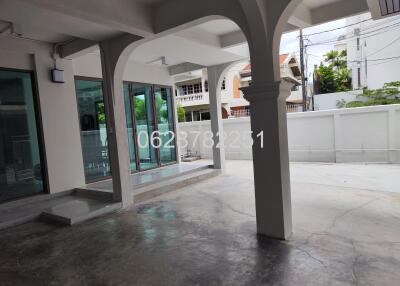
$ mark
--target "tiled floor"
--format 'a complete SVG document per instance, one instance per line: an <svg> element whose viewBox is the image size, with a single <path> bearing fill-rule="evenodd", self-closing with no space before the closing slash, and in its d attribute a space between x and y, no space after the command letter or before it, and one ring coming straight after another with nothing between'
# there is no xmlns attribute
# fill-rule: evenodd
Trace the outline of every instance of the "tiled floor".
<svg viewBox="0 0 400 286"><path fill-rule="evenodd" d="M400 194L359 189L354 181L351 187L335 186L332 180L326 186L321 180L310 183L304 174L292 184L292 197L294 234L288 241L275 241L256 235L252 165L250 161L229 161L227 173L218 177L192 185L139 205L135 209L113 214L68 228L60 228L39 223L31 223L0 232L0 285L191 285L325 285L400 285ZM379 178L375 178L375 186L379 185ZM376 172L380 172L380 166L376 166ZM315 173L307 175L315 179ZM313 172L319 172L316 166Z"/></svg>

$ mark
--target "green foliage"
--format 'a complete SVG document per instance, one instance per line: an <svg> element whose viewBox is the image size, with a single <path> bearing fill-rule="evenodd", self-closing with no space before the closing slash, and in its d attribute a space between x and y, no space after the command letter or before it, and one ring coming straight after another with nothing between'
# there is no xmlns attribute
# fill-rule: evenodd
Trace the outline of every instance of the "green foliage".
<svg viewBox="0 0 400 286"><path fill-rule="evenodd" d="M100 124L106 124L106 123L105 109L104 102L98 102L97 105L98 122Z"/></svg>
<svg viewBox="0 0 400 286"><path fill-rule="evenodd" d="M177 104L177 109L178 121L181 122L185 122L185 109L179 104Z"/></svg>
<svg viewBox="0 0 400 286"><path fill-rule="evenodd" d="M336 107L340 109L346 107L346 101L343 99L339 100L337 100L336 103Z"/></svg>
<svg viewBox="0 0 400 286"><path fill-rule="evenodd" d="M349 108L354 107L368 106L383 105L396 104L400 104L400 82L388 82L390 83L385 83L383 87L379 89L372 90L364 89L363 94L358 97L363 97L369 99L365 101L355 101L347 103L345 106Z"/></svg>
<svg viewBox="0 0 400 286"><path fill-rule="evenodd" d="M320 66L315 70L319 84L319 93L323 94L326 93L332 93L336 92L347 91L351 89L351 80L350 71L347 67L347 50L340 51L331 51L324 55L324 59L325 65L321 62Z"/></svg>

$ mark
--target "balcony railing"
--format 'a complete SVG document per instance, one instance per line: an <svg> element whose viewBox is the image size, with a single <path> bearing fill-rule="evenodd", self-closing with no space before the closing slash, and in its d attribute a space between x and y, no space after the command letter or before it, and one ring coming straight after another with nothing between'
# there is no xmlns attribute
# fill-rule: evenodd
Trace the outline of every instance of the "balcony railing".
<svg viewBox="0 0 400 286"><path fill-rule="evenodd" d="M288 103L286 106L287 113L291 113L300 112L302 111L303 105L301 104L294 104Z"/></svg>
<svg viewBox="0 0 400 286"><path fill-rule="evenodd" d="M250 115L250 110L246 109L248 110L232 110L231 113L232 117L237 118L245 117L249 117Z"/></svg>
<svg viewBox="0 0 400 286"><path fill-rule="evenodd" d="M176 97L177 104L178 103L184 104L197 102L199 101L202 101L204 97L204 94L202 93L198 93L200 94L181 95Z"/></svg>

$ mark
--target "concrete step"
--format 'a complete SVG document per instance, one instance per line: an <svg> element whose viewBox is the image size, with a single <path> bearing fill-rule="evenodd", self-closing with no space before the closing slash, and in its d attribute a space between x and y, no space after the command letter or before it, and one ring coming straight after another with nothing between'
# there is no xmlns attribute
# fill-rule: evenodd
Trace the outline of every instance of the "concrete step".
<svg viewBox="0 0 400 286"><path fill-rule="evenodd" d="M197 171L164 180L160 182L156 182L139 187L134 189L134 197L135 203L139 203L153 198L169 192L174 191L187 186L219 175L221 172L220 170L210 169L209 167Z"/></svg>
<svg viewBox="0 0 400 286"><path fill-rule="evenodd" d="M94 198L83 197L75 194L75 195L70 196L69 200L64 203L53 206L43 211L39 219L46 222L53 223L63 225L72 225L89 220L90 219L107 214L115 211L121 209L121 203L116 203L111 200L106 200L99 198L94 199Z"/></svg>
<svg viewBox="0 0 400 286"><path fill-rule="evenodd" d="M179 174L173 173L172 173L168 176L169 175L165 175L159 178L156 178L152 175L148 182L141 183L139 184L135 184L135 189L141 188L147 186L152 185L156 183L162 182L169 179L179 177L185 176L191 174L196 174L199 172L206 170L211 170L212 166L205 165L184 171L180 171ZM142 173L137 175L143 176L146 176L146 171ZM163 172L163 168L159 168L161 169L155 170L158 172ZM149 173L154 173L154 170L150 170ZM168 166L164 167L168 169Z"/></svg>

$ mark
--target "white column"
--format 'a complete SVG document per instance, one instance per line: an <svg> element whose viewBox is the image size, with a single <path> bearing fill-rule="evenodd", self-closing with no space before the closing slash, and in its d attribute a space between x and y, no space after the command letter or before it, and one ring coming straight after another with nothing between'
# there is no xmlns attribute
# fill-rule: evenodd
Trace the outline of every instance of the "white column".
<svg viewBox="0 0 400 286"><path fill-rule="evenodd" d="M133 197L130 168L130 161L128 140L123 91L123 83L122 72L116 72L116 67L120 54L121 50L114 48L112 40L100 43L101 58L103 77L103 87L105 107L107 121L107 125L109 157L111 168L113 186L114 200L122 202L123 207L126 208L133 205Z"/></svg>
<svg viewBox="0 0 400 286"><path fill-rule="evenodd" d="M175 89L176 91L176 87L174 84L174 86L172 89L172 100L174 119L176 144L177 148L176 149L177 163L181 163L181 155L179 143L178 137L179 139L179 125L177 105L177 101L176 94Z"/></svg>
<svg viewBox="0 0 400 286"><path fill-rule="evenodd" d="M213 161L215 169L225 169L225 152L223 136L222 108L221 103L221 89L222 79L221 81L222 68L218 66L207 67L208 77L209 103L210 103L211 130L213 134L214 145L213 146Z"/></svg>
<svg viewBox="0 0 400 286"><path fill-rule="evenodd" d="M291 235L292 230L291 198L287 128L286 99L290 93L290 85L286 83L274 82L257 84L242 89L246 99L250 102L251 124L254 142L253 147L253 159L255 191L256 209L257 231L260 234L279 239L286 239Z"/></svg>

